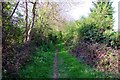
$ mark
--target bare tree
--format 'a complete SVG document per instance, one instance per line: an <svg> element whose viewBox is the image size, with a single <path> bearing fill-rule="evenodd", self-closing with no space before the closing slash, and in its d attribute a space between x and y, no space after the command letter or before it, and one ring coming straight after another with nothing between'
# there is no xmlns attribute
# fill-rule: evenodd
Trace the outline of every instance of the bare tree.
<svg viewBox="0 0 120 80"><path fill-rule="evenodd" d="M36 4L36 0L33 4L32 13L32 21L29 29L27 35L27 41L31 41L32 35L32 31L34 24L35 18L35 14Z"/></svg>
<svg viewBox="0 0 120 80"><path fill-rule="evenodd" d="M28 24L28 4L27 0L25 0L25 17L24 21L25 21L24 27L24 31L23 42L24 44L27 40L27 36Z"/></svg>

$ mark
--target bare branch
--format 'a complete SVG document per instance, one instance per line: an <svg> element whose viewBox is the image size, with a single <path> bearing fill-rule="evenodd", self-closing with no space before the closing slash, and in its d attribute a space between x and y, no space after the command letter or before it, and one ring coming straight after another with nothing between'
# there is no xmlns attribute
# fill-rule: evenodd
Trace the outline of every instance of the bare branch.
<svg viewBox="0 0 120 80"><path fill-rule="evenodd" d="M29 2L33 4L34 4L34 2L30 1Z"/></svg>
<svg viewBox="0 0 120 80"><path fill-rule="evenodd" d="M10 19L12 17L16 10L20 1L18 1L13 11L8 19Z"/></svg>

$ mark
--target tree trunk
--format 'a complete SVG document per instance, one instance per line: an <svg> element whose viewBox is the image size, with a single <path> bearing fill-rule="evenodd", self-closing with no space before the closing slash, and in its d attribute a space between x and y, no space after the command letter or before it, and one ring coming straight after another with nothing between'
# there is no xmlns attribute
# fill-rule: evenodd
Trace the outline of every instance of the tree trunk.
<svg viewBox="0 0 120 80"><path fill-rule="evenodd" d="M24 22L25 20L24 28L23 39L23 43L26 43L27 39L27 35L28 25L28 5L27 0L25 0L25 17Z"/></svg>
<svg viewBox="0 0 120 80"><path fill-rule="evenodd" d="M28 31L28 35L27 40L28 42L31 41L32 35L33 26L34 26L35 15L36 3L37 2L33 3L32 16L32 22Z"/></svg>
<svg viewBox="0 0 120 80"><path fill-rule="evenodd" d="M2 3L0 1L0 53L2 53ZM0 54L0 80L2 77L2 54Z"/></svg>

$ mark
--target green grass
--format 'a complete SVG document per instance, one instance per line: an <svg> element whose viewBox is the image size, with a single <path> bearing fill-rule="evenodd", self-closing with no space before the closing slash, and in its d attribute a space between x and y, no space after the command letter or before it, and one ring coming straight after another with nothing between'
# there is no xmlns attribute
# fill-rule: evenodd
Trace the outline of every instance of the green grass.
<svg viewBox="0 0 120 80"><path fill-rule="evenodd" d="M102 72L97 71L85 64L81 62L76 58L69 54L67 50L66 51L63 45L64 44L58 44L58 51L59 49L57 57L58 59L58 78L102 78L104 77ZM25 66L21 68L20 73L20 77L23 78L52 78L53 74L53 65L54 55L55 49L53 45L52 45L51 49L47 50L46 52L40 49L36 50L31 56L31 61Z"/></svg>
<svg viewBox="0 0 120 80"><path fill-rule="evenodd" d="M103 74L104 75L102 72L99 72L92 68L87 65L86 65L78 60L78 59L69 54L68 51L65 50L62 45L59 45L58 61L59 65L58 63L59 75L58 74L59 78L104 78Z"/></svg>
<svg viewBox="0 0 120 80"><path fill-rule="evenodd" d="M33 54L32 52L30 63L23 67L22 67L19 73L21 78L52 78L53 70L53 63L54 51L52 46L52 49L51 49L46 52L40 49L36 50Z"/></svg>

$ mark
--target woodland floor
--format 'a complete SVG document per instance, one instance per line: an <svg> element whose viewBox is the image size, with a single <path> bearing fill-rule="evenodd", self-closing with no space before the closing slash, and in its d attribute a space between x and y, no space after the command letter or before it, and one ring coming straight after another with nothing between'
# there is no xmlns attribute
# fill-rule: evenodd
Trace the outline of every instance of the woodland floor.
<svg viewBox="0 0 120 80"><path fill-rule="evenodd" d="M108 76L105 76L103 72L98 71L94 68L93 68L88 65L87 65L83 62L79 60L75 57L70 54L69 53L65 48L63 43L59 43L58 45L57 43L57 48L53 45L51 45L51 49L50 49L46 51L44 51L38 48L32 55L31 58L30 62L28 63L20 69L19 74L21 78L104 78ZM110 75L109 77L111 77Z"/></svg>

